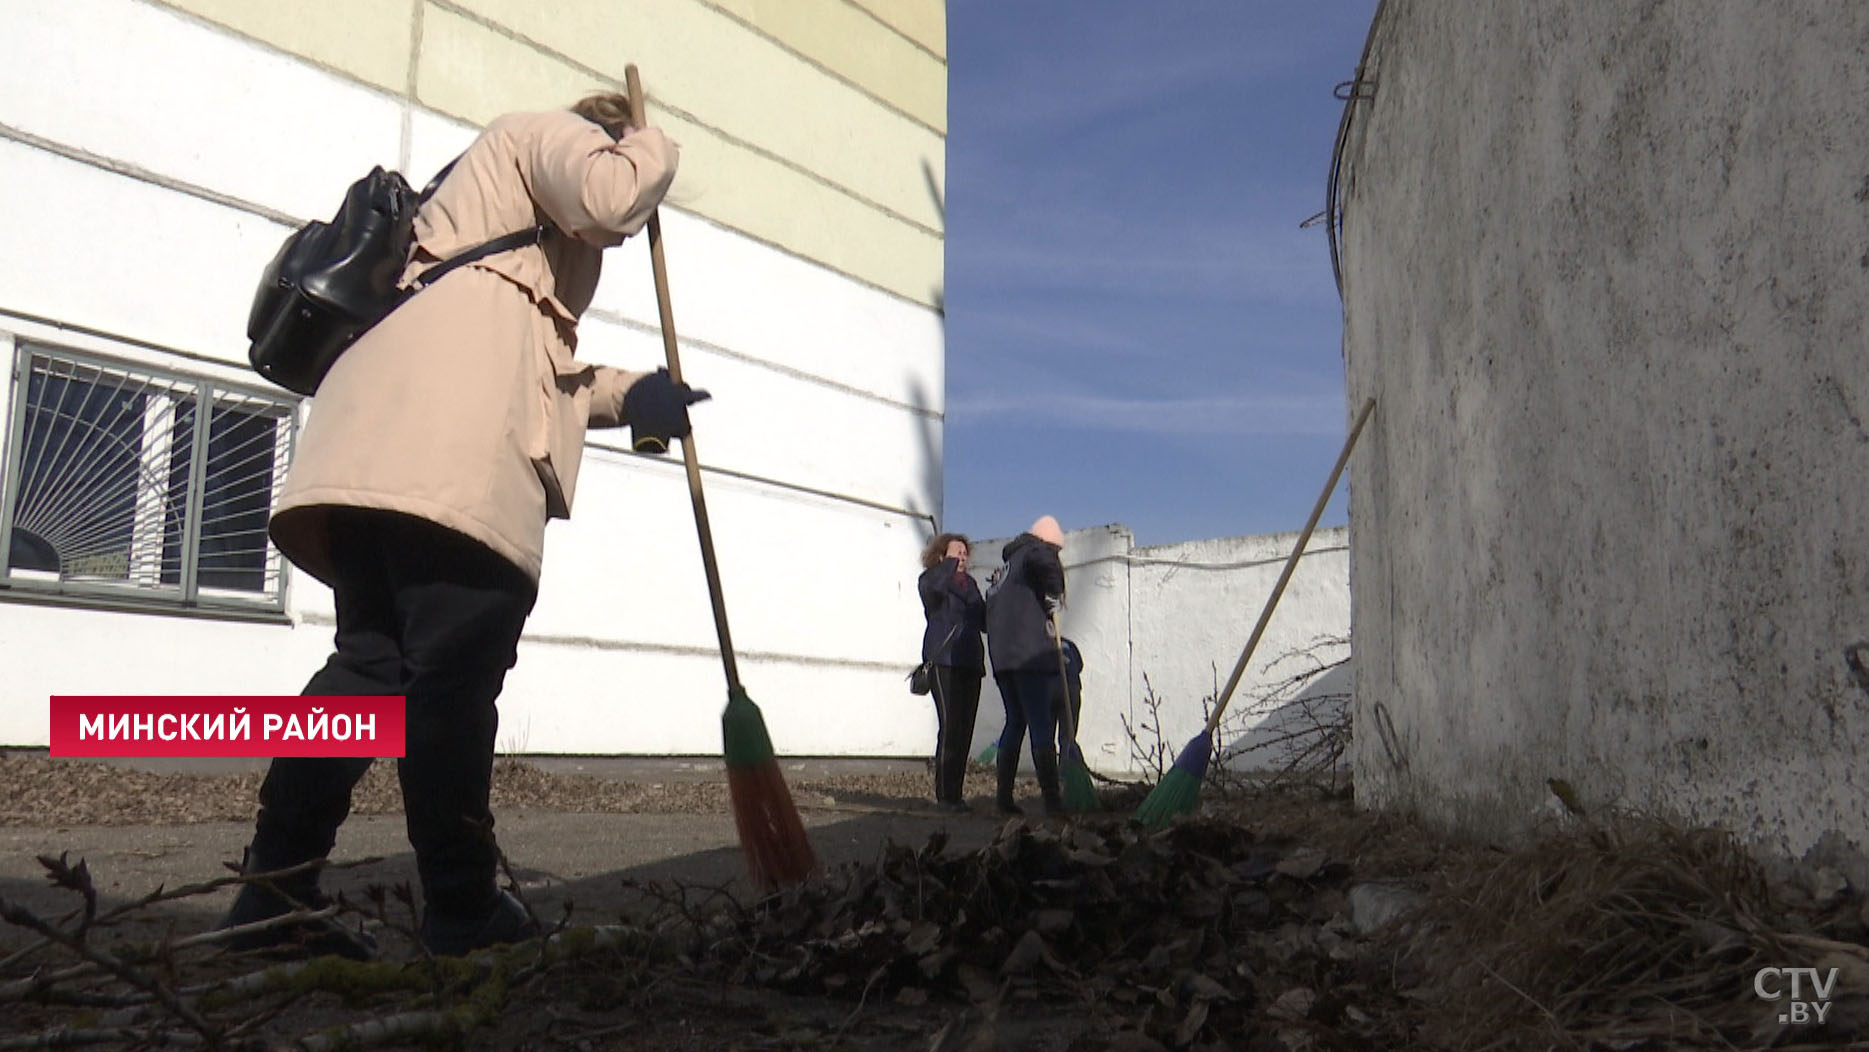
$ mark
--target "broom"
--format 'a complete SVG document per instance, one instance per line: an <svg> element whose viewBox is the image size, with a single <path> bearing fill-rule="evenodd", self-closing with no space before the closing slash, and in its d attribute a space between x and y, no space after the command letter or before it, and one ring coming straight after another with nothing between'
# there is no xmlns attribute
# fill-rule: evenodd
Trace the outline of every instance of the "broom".
<svg viewBox="0 0 1869 1052"><path fill-rule="evenodd" d="M1192 739L1133 815L1133 820L1145 826L1158 826L1178 815L1190 813L1195 807L1214 747L1214 735L1230 700L1311 535L1328 502L1358 438L1376 403L1373 397L1364 403L1347 437L1342 450L1308 519L1202 732Z"/></svg>
<svg viewBox="0 0 1869 1052"><path fill-rule="evenodd" d="M739 680L692 433L680 442L728 690L728 701L722 716L723 752L735 822L753 883L765 887L802 881L818 864L776 757L763 717ZM665 258L658 213L652 212L646 224L668 372L675 383L682 382ZM625 67L632 123L639 128L646 126L643 86L635 64Z"/></svg>
<svg viewBox="0 0 1869 1052"><path fill-rule="evenodd" d="M1059 717L1068 737L1069 745L1060 755L1060 767L1062 796L1067 811L1081 813L1093 813L1101 810L1101 800L1095 788L1078 742L1075 724L1071 711L1068 668L1062 648L1062 638L1055 612L1050 612L1050 619L1059 666L1062 701Z"/></svg>

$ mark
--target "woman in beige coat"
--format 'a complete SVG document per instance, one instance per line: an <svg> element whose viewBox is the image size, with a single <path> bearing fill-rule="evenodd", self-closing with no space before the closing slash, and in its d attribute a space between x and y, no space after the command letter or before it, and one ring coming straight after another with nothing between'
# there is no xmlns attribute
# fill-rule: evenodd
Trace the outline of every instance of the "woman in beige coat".
<svg viewBox="0 0 1869 1052"><path fill-rule="evenodd" d="M431 952L456 953L529 935L534 927L519 904L497 888L489 795L497 715L494 705L536 595L547 519L570 514L586 427L631 426L638 448L662 449L687 433L687 406L706 395L671 381L666 371L632 373L576 360L577 323L597 287L603 250L641 229L676 173L677 149L658 129L627 127L627 98L606 94L584 100L571 110L507 115L492 122L460 158L417 216L415 248L404 279L494 238L536 226L547 228L540 241L461 266L416 294L366 334L335 363L317 392L269 529L282 554L334 590L337 618L334 653L302 691L307 695L405 695L408 745L398 770L425 900L421 934ZM278 759L268 770L246 869L263 873L323 858L331 848L368 759ZM321 899L314 870L275 885L285 898L252 884L244 887L224 925L248 924ZM240 937L235 945L260 946L296 939L316 950L362 955L368 949L338 930L275 928Z"/></svg>

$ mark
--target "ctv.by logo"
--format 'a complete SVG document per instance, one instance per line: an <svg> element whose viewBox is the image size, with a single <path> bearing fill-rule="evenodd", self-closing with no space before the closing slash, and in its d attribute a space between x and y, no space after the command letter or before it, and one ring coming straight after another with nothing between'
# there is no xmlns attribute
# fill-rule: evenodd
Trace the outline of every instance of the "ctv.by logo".
<svg viewBox="0 0 1869 1052"><path fill-rule="evenodd" d="M1801 1024L1823 1024L1826 1018L1839 969L1832 967L1821 980L1818 969L1813 967L1795 968L1766 967L1755 973L1753 985L1756 994L1764 1000L1776 1003L1787 996L1786 979L1790 999L1776 1018L1780 1023ZM1807 999L1805 993L1807 989L1813 996Z"/></svg>

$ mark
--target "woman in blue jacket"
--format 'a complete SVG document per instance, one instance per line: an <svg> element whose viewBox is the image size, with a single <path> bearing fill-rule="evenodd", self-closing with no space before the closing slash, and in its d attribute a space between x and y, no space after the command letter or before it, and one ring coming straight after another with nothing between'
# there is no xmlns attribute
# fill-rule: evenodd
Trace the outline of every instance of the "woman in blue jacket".
<svg viewBox="0 0 1869 1052"><path fill-rule="evenodd" d="M926 621L921 660L932 665L932 695L935 701L938 727L934 782L937 805L957 813L968 810L961 793L985 667L982 636L985 626L985 603L976 583L967 572L971 544L963 534L941 533L924 549L918 588Z"/></svg>

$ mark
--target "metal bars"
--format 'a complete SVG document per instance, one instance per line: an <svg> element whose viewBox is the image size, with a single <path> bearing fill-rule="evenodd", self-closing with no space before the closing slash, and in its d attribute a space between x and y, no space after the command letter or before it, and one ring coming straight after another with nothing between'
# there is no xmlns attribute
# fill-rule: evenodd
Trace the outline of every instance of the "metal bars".
<svg viewBox="0 0 1869 1052"><path fill-rule="evenodd" d="M0 494L0 587L162 606L218 606L283 611L284 561L267 540L266 520L284 476L293 432L294 403L203 379L19 341L13 356L13 392Z"/></svg>

